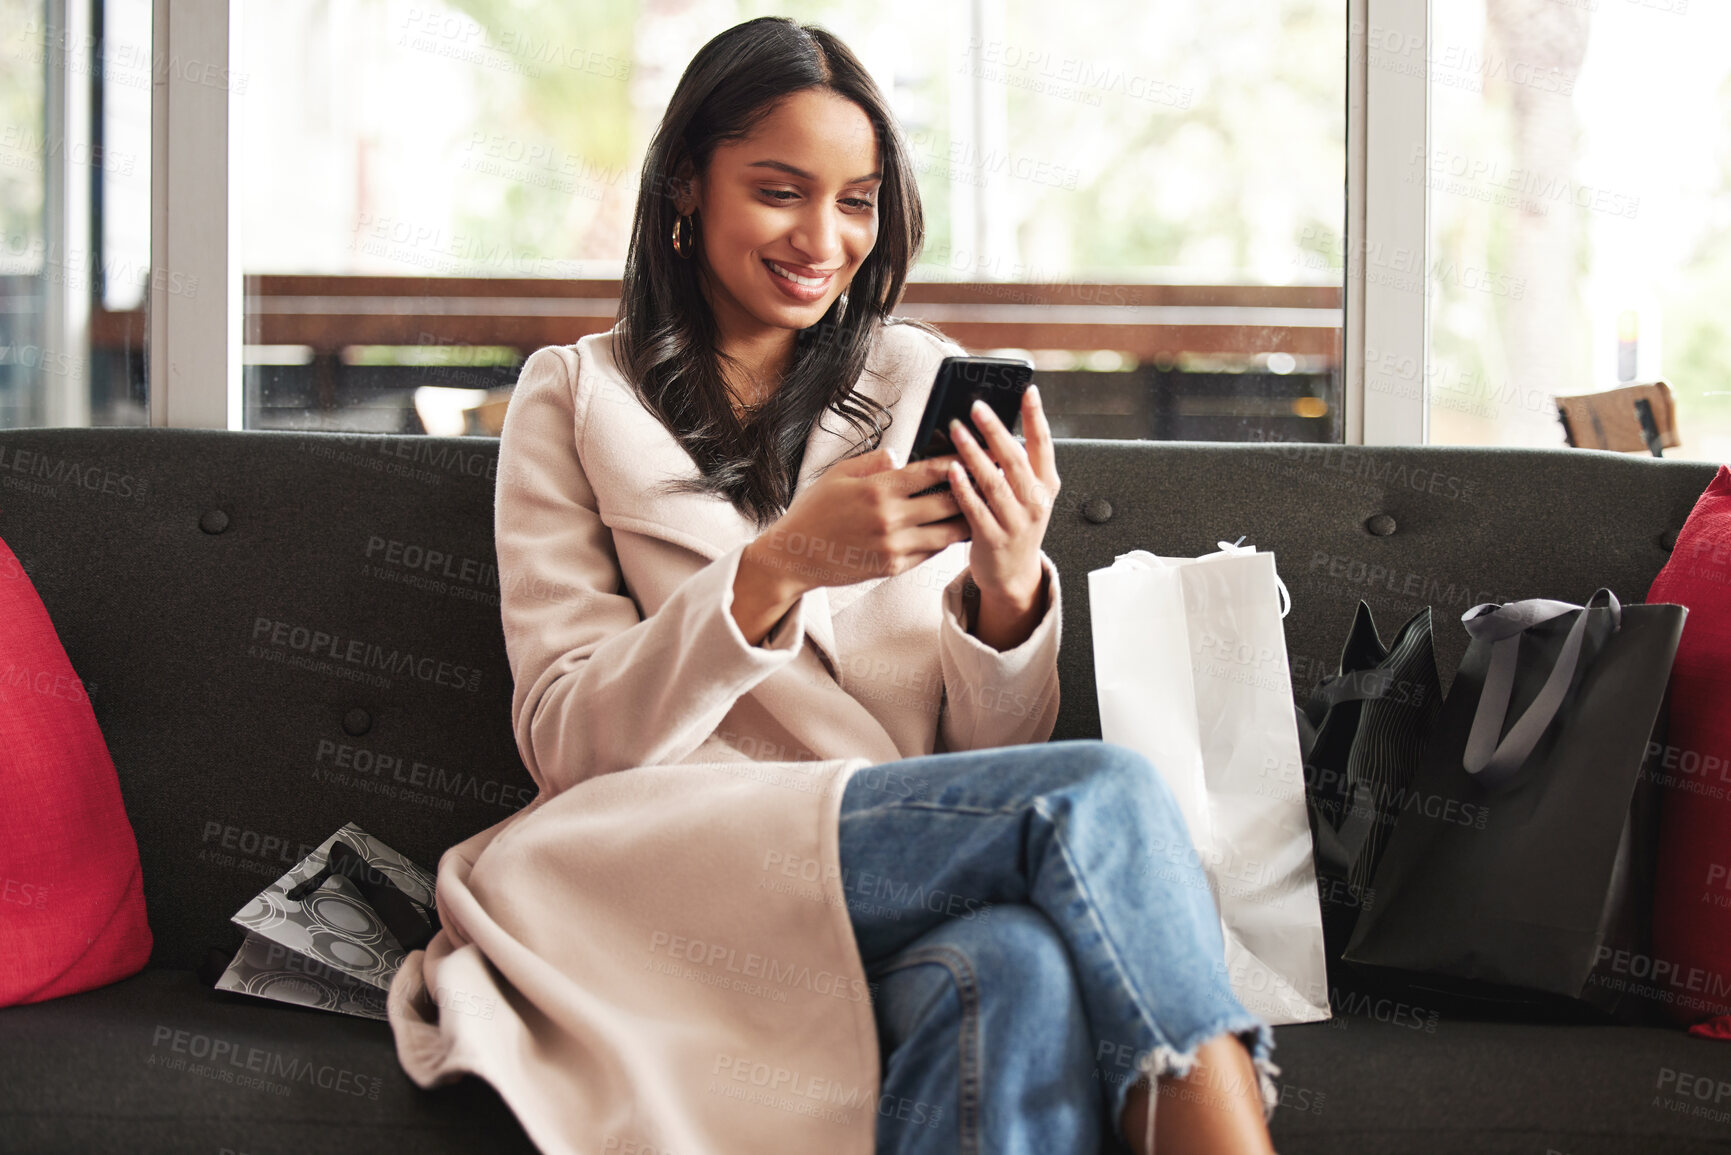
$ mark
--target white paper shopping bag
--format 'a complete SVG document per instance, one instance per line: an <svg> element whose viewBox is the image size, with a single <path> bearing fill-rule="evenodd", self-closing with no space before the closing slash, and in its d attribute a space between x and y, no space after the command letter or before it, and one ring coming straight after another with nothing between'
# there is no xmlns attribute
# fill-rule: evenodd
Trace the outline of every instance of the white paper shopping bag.
<svg viewBox="0 0 1731 1155"><path fill-rule="evenodd" d="M1321 917L1282 619L1284 595L1272 554L1222 542L1220 552L1197 558L1163 558L1139 549L1117 556L1112 566L1089 572L1089 587L1096 679L1103 740L1135 749L1152 763L1176 798L1189 830L1193 848L1153 847L1151 853L1178 861L1192 853L1200 862L1221 915L1228 973L1235 994L1246 1007L1277 1025L1330 1018Z"/></svg>

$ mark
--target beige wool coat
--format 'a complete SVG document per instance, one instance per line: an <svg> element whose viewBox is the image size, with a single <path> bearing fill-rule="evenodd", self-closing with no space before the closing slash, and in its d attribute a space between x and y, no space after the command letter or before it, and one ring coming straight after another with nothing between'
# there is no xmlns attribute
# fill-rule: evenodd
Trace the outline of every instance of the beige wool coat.
<svg viewBox="0 0 1731 1155"><path fill-rule="evenodd" d="M445 851L437 867L441 934L409 956L389 990L388 1011L402 1068L425 1089L474 1073L494 1085L543 1152L696 1155L769 1152L871 1155L880 1090L880 1061L868 986L849 919L837 847L841 790L853 773L881 775L891 791L921 787L886 764L918 755L1047 741L1058 713L1059 575L1046 553L1049 605L1030 638L1002 653L965 632L966 541L900 575L808 591L758 646L748 645L729 611L740 553L757 529L720 497L658 494L652 482L698 475L695 463L620 375L612 331L535 352L524 365L502 429L495 524L504 635L515 684L511 718L520 753L540 790L528 807ZM858 388L894 412L884 439L906 459L939 360L966 351L918 324L884 324ZM798 487L841 458L854 442L850 424L827 410L808 436Z"/></svg>

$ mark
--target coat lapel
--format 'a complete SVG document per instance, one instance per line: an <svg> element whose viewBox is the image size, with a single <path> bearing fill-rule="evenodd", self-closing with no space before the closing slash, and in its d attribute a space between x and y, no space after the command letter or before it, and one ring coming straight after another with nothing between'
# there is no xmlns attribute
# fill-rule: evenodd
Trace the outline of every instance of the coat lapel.
<svg viewBox="0 0 1731 1155"><path fill-rule="evenodd" d="M726 500L701 494L664 494L657 485L633 485L634 477L659 481L698 477L698 464L639 400L613 359L613 330L578 340L578 355L589 396L583 450L590 455L588 474L605 525L671 542L712 561L757 536L756 526ZM888 324L880 330L856 389L894 414L884 440L907 459L938 361L952 353L919 336L912 326ZM833 671L840 667L833 617L889 579L878 577L847 585L821 585L808 593L804 628ZM848 450L857 436L851 423L831 410L824 410L807 438L795 492L800 492Z"/></svg>
<svg viewBox="0 0 1731 1155"><path fill-rule="evenodd" d="M758 536L757 526L722 498L696 493L664 493L659 482L700 476L696 463L660 421L644 407L618 369L612 354L613 331L582 338L578 343L580 369L588 396L584 434L585 472L595 492L601 519L608 527L651 536L681 546L710 561ZM840 667L832 615L886 579L876 578L846 586L817 588L809 592L805 609L806 631L834 671ZM827 409L810 432L796 483L797 493L850 448L854 440L851 423ZM890 406L901 391L892 372L880 377L870 372L863 374L859 390ZM917 415L898 414L884 440L906 452L911 445ZM869 366L882 372L887 336L880 335ZM654 479L644 486L627 479Z"/></svg>

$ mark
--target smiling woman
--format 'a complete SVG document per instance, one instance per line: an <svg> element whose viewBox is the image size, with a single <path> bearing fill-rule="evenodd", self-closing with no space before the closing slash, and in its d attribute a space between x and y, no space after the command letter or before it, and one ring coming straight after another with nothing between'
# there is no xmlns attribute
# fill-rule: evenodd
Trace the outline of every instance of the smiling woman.
<svg viewBox="0 0 1731 1155"><path fill-rule="evenodd" d="M680 212L706 224L695 247L703 289L721 331L718 353L753 385L749 390L736 379L729 384L753 408L766 403L792 362L795 333L815 323L846 290L877 241L876 191L881 181L873 124L857 104L828 91L809 89L788 95L743 140L717 146L706 174L693 179L689 159L680 167L679 180L686 189L675 201ZM770 142L784 154L779 158L752 159ZM851 177L843 174L864 168L872 171Z"/></svg>
<svg viewBox="0 0 1731 1155"><path fill-rule="evenodd" d="M820 1151L849 1155L1101 1150L1116 1135L1135 1151L1268 1153L1272 1030L1232 995L1217 910L1193 852L1151 884L1144 868L1153 847L1189 846L1183 817L1155 769L1135 751L1098 742L1054 742L1063 591L1042 541L1060 488L1052 433L1035 388L1022 395L1023 443L986 407L951 427L956 453L906 463L938 364L964 350L937 330L890 315L923 239L922 213L899 131L876 86L847 48L823 29L771 16L730 28L702 48L681 78L643 169L618 325L527 360L501 429L495 535L517 745L541 792L527 808L441 858L439 935L399 970L389 1005L404 1069L424 1088L470 1070L492 1081L542 1148L692 1151ZM496 1020L438 1014L440 988L479 991L503 1010ZM831 410L853 422L853 436L824 422Z"/></svg>
<svg viewBox="0 0 1731 1155"><path fill-rule="evenodd" d="M875 329L899 299L926 235L916 179L903 133L874 80L847 48L825 30L774 19L749 22L752 34L716 37L693 58L647 150L621 291L620 358L647 403L701 467L689 489L725 497L763 526L785 507L800 465L806 433L827 408L842 416L870 449L882 435L885 409L851 389L865 367ZM728 83L748 55L757 74L748 86Z"/></svg>

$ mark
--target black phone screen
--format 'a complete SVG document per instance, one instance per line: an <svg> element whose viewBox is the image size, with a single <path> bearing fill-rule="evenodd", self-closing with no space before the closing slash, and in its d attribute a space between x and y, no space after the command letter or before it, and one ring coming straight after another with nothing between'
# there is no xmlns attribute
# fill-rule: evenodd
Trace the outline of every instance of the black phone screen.
<svg viewBox="0 0 1731 1155"><path fill-rule="evenodd" d="M910 462L957 453L949 433L950 420L958 418L983 448L987 443L969 414L975 400L984 400L1013 434L1017 431L1023 396L1034 373L1031 364L1017 359L986 357L946 357L939 366L930 395L916 431ZM948 481L930 487L913 496L949 490Z"/></svg>

